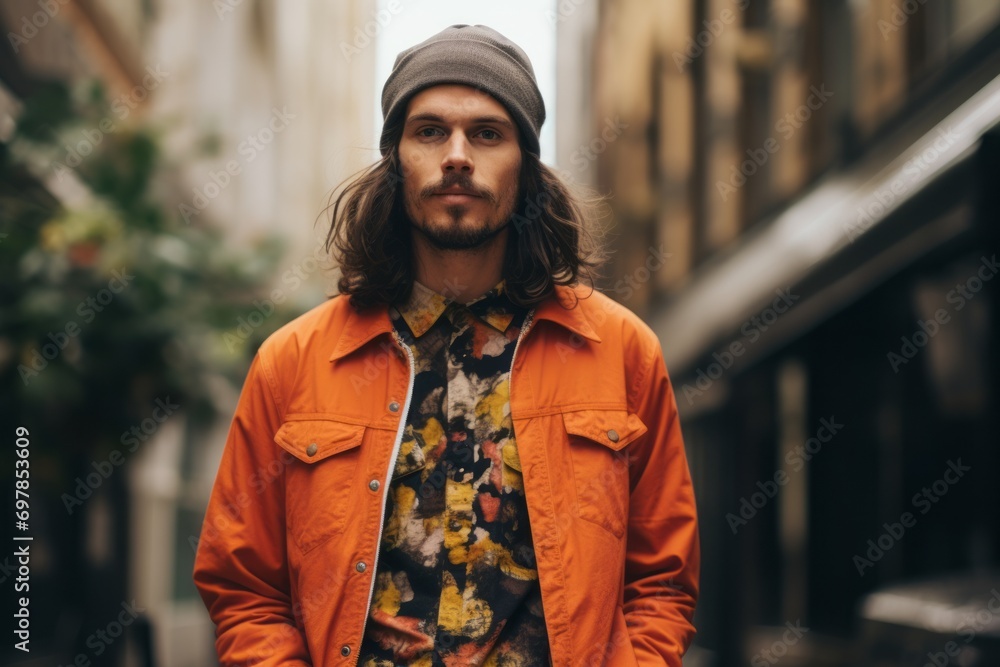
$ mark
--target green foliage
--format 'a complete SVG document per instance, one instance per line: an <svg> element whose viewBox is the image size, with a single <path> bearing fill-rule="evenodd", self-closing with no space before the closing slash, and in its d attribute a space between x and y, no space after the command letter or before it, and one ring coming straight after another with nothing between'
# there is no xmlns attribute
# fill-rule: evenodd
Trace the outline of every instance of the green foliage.
<svg viewBox="0 0 1000 667"><path fill-rule="evenodd" d="M102 89L93 86L80 95L55 85L26 101L13 137L0 147L0 390L6 419L43 427L54 443L95 454L118 445L122 433L149 416L156 399L170 397L194 423L205 423L215 415L213 399L220 375L238 386L259 340L298 313L278 310L249 336L236 334L237 320L252 310L252 301L265 294L285 245L276 237L265 238L247 252L233 251L220 231L206 223L206 213L188 225L177 211L180 198L177 175L161 158L156 129L136 123L119 123L96 142L85 142L110 114ZM75 148L81 159L70 169L68 155Z"/></svg>

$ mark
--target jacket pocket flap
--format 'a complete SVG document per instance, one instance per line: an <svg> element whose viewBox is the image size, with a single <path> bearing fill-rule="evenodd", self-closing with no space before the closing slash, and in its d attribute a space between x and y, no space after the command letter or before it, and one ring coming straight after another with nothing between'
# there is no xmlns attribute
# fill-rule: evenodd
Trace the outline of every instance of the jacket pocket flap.
<svg viewBox="0 0 1000 667"><path fill-rule="evenodd" d="M562 413L565 428L568 433L590 439L616 451L621 449L649 430L638 416L625 410L601 409L585 409Z"/></svg>
<svg viewBox="0 0 1000 667"><path fill-rule="evenodd" d="M274 438L276 443L305 463L314 463L336 454L361 445L366 426L344 422L333 419L306 419L287 421L281 425Z"/></svg>

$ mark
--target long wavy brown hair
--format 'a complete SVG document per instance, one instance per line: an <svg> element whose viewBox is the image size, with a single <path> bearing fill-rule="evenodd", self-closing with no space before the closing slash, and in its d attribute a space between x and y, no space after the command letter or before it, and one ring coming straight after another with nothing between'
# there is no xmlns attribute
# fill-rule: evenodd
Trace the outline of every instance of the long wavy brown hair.
<svg viewBox="0 0 1000 667"><path fill-rule="evenodd" d="M509 298L520 305L530 307L549 297L558 285L587 284L593 288L607 256L596 230L604 198L588 194L574 194L573 187L522 145L518 200L519 204L510 222L503 271ZM348 178L334 190L335 200L325 247L342 272L337 285L340 294L349 295L351 305L358 310L372 305L398 302L408 298L415 275L410 224L404 209L402 179L398 153L400 127L390 134L393 148L377 162Z"/></svg>

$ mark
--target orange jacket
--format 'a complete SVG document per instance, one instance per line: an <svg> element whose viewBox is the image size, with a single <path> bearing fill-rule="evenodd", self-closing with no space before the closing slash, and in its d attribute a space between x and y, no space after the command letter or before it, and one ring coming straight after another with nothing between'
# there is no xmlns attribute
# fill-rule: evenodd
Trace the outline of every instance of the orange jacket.
<svg viewBox="0 0 1000 667"><path fill-rule="evenodd" d="M342 295L329 300L279 329L262 344L251 364L228 435L197 548L193 578L217 628L216 646L222 666L354 666L365 627L374 581L390 475L410 405L413 374L411 353L395 336L386 307L356 313ZM700 550L695 502L674 395L656 335L636 315L599 292L580 286L557 288L557 296L535 307L516 344L511 374L510 407L520 457L553 666L601 665L678 667L696 631L691 623L698 592Z"/></svg>

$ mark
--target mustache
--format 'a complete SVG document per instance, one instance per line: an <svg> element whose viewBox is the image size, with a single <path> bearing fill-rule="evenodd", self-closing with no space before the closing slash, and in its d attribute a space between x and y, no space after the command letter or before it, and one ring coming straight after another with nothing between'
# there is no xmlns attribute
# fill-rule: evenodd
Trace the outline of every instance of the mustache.
<svg viewBox="0 0 1000 667"><path fill-rule="evenodd" d="M498 199L496 194L488 188L476 185L469 174L462 172L453 172L445 175L439 183L423 188L420 193L420 197L423 199L439 194L444 190L451 187L457 186L491 202L496 203Z"/></svg>

